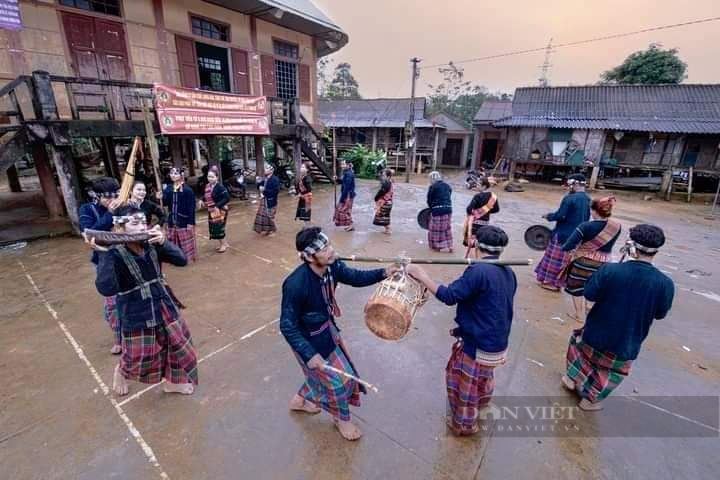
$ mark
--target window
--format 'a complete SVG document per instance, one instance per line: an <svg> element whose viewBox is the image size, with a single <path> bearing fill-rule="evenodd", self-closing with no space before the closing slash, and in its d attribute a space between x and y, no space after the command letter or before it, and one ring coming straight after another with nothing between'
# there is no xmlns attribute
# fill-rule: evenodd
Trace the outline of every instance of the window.
<svg viewBox="0 0 720 480"><path fill-rule="evenodd" d="M274 40L273 44L274 46L274 52L276 55L288 58L295 59L299 59L299 48L297 45L282 41Z"/></svg>
<svg viewBox="0 0 720 480"><path fill-rule="evenodd" d="M116 16L121 16L120 0L59 0L61 5L89 11L99 13Z"/></svg>
<svg viewBox="0 0 720 480"><path fill-rule="evenodd" d="M553 156L559 156L563 154L567 148L568 144L572 137L572 130L562 129L550 129L548 135L548 140L551 151Z"/></svg>
<svg viewBox="0 0 720 480"><path fill-rule="evenodd" d="M191 23L192 33L195 35L201 36L212 39L223 41L229 41L230 35L229 36L230 30L229 26L202 18L201 17L191 16Z"/></svg>
<svg viewBox="0 0 720 480"><path fill-rule="evenodd" d="M293 99L297 97L297 64L280 60L276 60L275 63L276 71L277 93L278 97L284 99Z"/></svg>

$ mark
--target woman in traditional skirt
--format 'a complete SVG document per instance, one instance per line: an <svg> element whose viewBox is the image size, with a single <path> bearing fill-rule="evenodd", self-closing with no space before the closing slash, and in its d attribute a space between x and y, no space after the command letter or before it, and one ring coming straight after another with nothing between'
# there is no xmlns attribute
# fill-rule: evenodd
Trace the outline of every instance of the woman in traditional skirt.
<svg viewBox="0 0 720 480"><path fill-rule="evenodd" d="M569 177L567 181L569 192L562 200L559 209L555 212L543 216L543 218L556 223L552 237L541 260L535 270L537 282L543 288L553 291L559 291L563 283L562 275L563 269L567 264L570 254L562 250L562 246L579 225L589 219L591 198L585 193L586 178L581 174L574 174Z"/></svg>
<svg viewBox="0 0 720 480"><path fill-rule="evenodd" d="M451 198L452 190L449 184L442 180L441 173L434 171L429 174L430 185L427 195L427 205L431 210L428 231L428 243L431 250L447 253L453 253L452 220L452 205Z"/></svg>
<svg viewBox="0 0 720 480"><path fill-rule="evenodd" d="M113 227L113 213L122 206L118 198L120 186L116 179L109 177L101 177L93 180L91 188L88 194L91 201L80 206L79 211L79 221L80 231L83 232L87 229L102 231L111 231ZM104 319L113 331L114 341L110 351L114 355L120 354L122 349L121 330L117 309L115 295L105 297L103 304ZM99 261L98 253L94 251L91 260L96 269Z"/></svg>
<svg viewBox="0 0 720 480"><path fill-rule="evenodd" d="M226 187L219 182L218 171L217 167L213 166L209 170L207 175L208 183L205 189L203 199L200 203L201 208L206 207L208 214L208 223L210 240L219 240L219 245L216 251L223 254L229 246L225 238L226 237L225 230L229 208L228 205L230 197Z"/></svg>
<svg viewBox="0 0 720 480"><path fill-rule="evenodd" d="M302 164L300 170L300 177L297 182L296 188L298 193L298 203L296 213L295 220L300 220L304 222L311 222L312 190L312 179L308 172L307 164Z"/></svg>
<svg viewBox="0 0 720 480"><path fill-rule="evenodd" d="M277 210L280 185L278 177L274 175L274 168L269 164L265 166L265 177L260 183L259 187L261 194L259 205L254 224L254 231L263 236L274 235L277 230L275 222L275 218Z"/></svg>
<svg viewBox="0 0 720 480"><path fill-rule="evenodd" d="M96 287L101 294L107 296L116 295L119 314L122 320L122 355L113 375L113 390L119 395L125 395L129 392L127 380L153 384L166 380L164 391L170 393L192 394L198 382L197 361L196 354L188 328L181 316L178 307L168 292L161 272L160 261L183 267L187 264L186 254L166 238L159 226L148 231L144 214L137 208L128 208L123 216L115 217L116 230L128 233L149 232L150 241L127 243L109 248L96 246L93 239L89 243L99 254Z"/></svg>
<svg viewBox="0 0 720 480"><path fill-rule="evenodd" d="M345 231L350 231L354 230L354 226L352 216L352 211L354 199L356 195L355 188L355 180L352 163L342 160L341 167L343 171L341 182L341 195L335 209L334 220L335 225L341 227L345 227Z"/></svg>
<svg viewBox="0 0 720 480"><path fill-rule="evenodd" d="M375 197L375 202L376 206L373 224L377 226L383 226L385 234L391 234L391 213L393 205L393 198L394 194L393 189L392 174L392 170L388 169L385 169L381 178L381 183L380 188Z"/></svg>
<svg viewBox="0 0 720 480"><path fill-rule="evenodd" d="M591 201L591 208L592 220L580 224L570 237L566 241L562 247L562 251L571 253L568 263L564 271L565 275L565 291L572 296L575 312L572 316L578 322L584 322L588 310L586 302L583 296L586 282L601 265L610 261L612 250L621 232L621 224L609 218L616 200L613 195Z"/></svg>
<svg viewBox="0 0 720 480"><path fill-rule="evenodd" d="M183 168L172 167L169 174L172 184L166 185L163 191L163 202L169 213L168 217L167 236L170 241L179 247L185 254L189 261L198 261L195 231L195 220L196 200L194 192L185 182L185 173Z"/></svg>
<svg viewBox="0 0 720 480"><path fill-rule="evenodd" d="M468 248L467 252L475 252L474 246L475 236L479 228L490 224L490 215L500 211L498 198L496 194L489 191L490 185L488 178L484 176L478 180L477 188L481 191L473 196L473 198L466 208L466 216L464 224L463 245Z"/></svg>
<svg viewBox="0 0 720 480"><path fill-rule="evenodd" d="M132 188L130 198L128 201L128 205L142 210L146 217L149 226L155 225L164 226L167 219L167 216L162 208L157 204L151 201L146 198L147 192L145 183L141 181L136 181ZM153 223L153 217L157 220Z"/></svg>

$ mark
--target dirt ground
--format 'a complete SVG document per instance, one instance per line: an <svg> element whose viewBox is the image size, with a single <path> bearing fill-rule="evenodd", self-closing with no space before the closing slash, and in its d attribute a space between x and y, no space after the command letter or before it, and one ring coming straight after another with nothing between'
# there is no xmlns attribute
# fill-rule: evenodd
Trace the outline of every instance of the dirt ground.
<svg viewBox="0 0 720 480"><path fill-rule="evenodd" d="M35 241L21 249L0 251L0 366L3 372L0 402L0 477L10 479L313 479L634 478L715 478L720 467L717 409L688 411L680 401L655 407L657 432L644 438L604 436L605 426L635 420L618 402L597 413L578 413L576 424L592 434L566 437L529 433L511 437L490 433L467 439L454 438L445 428L444 370L450 350L454 310L432 300L419 311L410 334L398 342L381 341L365 327L361 310L375 288L340 287L337 294L344 314L339 322L356 366L365 379L379 386L379 392L366 395L355 417L366 436L355 444L341 440L328 417L289 414L286 404L301 383L303 374L277 327L281 282L298 263L294 248L294 199L282 193L277 237L259 239L251 230L256 204L234 203L227 231L233 249L220 256L207 239L206 223L199 223L201 261L184 269L168 268L169 282L188 307L184 314L198 349L200 384L193 396L169 396L160 389L132 383L130 397L118 397L108 391L116 358L108 354L113 337L102 319L102 300L94 288L88 249L76 237ZM654 222L664 227L669 241L657 259L658 266L676 282L676 301L670 317L655 323L629 378L615 391L618 398L661 396L718 396L720 392L720 235L717 221L707 220L699 207L621 198L615 214L625 227L642 222ZM568 337L577 324L564 315L570 308L569 297L537 288L530 267L515 267L519 282L508 364L496 370L496 397L531 396L541 402L568 395L560 386ZM358 229L350 234L331 228L333 197L331 186L317 189L312 219L327 229L340 252L377 255L444 256L428 252L426 233L416 226L415 215L425 202L426 185L397 183L392 236L384 236L371 223L374 182L360 181L354 214ZM511 235L507 257L540 259L540 253L528 250L521 237L525 229L557 206L562 191L549 187L532 187L522 193L499 192L501 212L492 219ZM455 233L460 233L464 208L472 195L454 179ZM444 282L459 275L463 267L433 266L428 269ZM673 438L674 425L692 427L706 438ZM456 252L463 250L456 235Z"/></svg>

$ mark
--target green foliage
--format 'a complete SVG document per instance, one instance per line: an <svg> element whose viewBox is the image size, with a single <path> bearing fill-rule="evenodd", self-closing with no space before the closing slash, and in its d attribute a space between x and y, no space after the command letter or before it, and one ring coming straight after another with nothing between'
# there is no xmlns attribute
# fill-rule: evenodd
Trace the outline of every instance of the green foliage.
<svg viewBox="0 0 720 480"><path fill-rule="evenodd" d="M464 70L450 62L447 66L437 69L443 75L443 81L436 85L428 85L432 92L429 96L428 113L432 115L439 113L447 113L460 120L470 129L473 118L485 100L510 99L509 94L492 93L483 87L464 80Z"/></svg>
<svg viewBox="0 0 720 480"><path fill-rule="evenodd" d="M351 65L344 61L336 66L333 74L333 78L325 88L324 97L330 99L360 99L359 87L358 83L351 72Z"/></svg>
<svg viewBox="0 0 720 480"><path fill-rule="evenodd" d="M372 150L362 145L358 144L341 155L341 159L345 161L353 164L353 169L358 177L363 178L374 179L377 175L377 169L379 164L386 165L386 153L381 150Z"/></svg>
<svg viewBox="0 0 720 480"><path fill-rule="evenodd" d="M679 58L677 49L671 49L663 50L659 44L651 44L647 50L635 52L628 56L622 64L601 74L601 83L630 84L677 84L682 82L686 77L687 64Z"/></svg>

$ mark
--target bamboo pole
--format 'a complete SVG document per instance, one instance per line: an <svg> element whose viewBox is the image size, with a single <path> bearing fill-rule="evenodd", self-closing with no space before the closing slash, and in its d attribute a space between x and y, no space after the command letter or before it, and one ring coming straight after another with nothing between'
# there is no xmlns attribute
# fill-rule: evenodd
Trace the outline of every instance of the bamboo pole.
<svg viewBox="0 0 720 480"><path fill-rule="evenodd" d="M162 192L162 182L160 170L159 149L155 135L152 120L153 116L147 106L145 99L140 99L142 104L143 114L146 136L148 142L154 173L155 180L156 184L157 192ZM162 200L162 196L159 197L160 206L163 207Z"/></svg>
<svg viewBox="0 0 720 480"><path fill-rule="evenodd" d="M339 260L355 262L381 263L414 264L458 265L469 265L482 263L489 264L507 266L528 266L532 264L532 259L482 259L440 258L436 259L430 258L416 258L397 256L399 257L368 257L352 255L350 256L342 256L338 257Z"/></svg>

